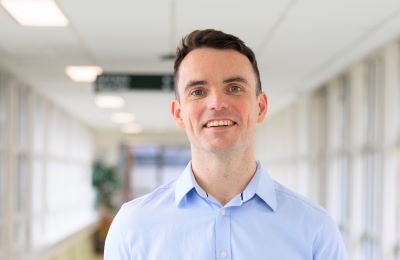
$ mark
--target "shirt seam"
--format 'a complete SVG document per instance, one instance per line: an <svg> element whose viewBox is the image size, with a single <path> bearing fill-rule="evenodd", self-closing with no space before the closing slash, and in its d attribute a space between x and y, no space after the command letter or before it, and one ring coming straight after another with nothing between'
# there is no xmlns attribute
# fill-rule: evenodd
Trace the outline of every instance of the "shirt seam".
<svg viewBox="0 0 400 260"><path fill-rule="evenodd" d="M296 195L291 193L284 190L278 189L276 187L275 191L283 194L302 203L302 204L319 212L324 215L326 215L326 213L324 209L320 208L317 206Z"/></svg>
<svg viewBox="0 0 400 260"><path fill-rule="evenodd" d="M158 187L157 189L152 192L140 197L127 202L123 204L123 207L130 207L138 205L140 203L146 203L150 200L154 198L154 196L156 196L161 192L170 189L169 187Z"/></svg>
<svg viewBox="0 0 400 260"><path fill-rule="evenodd" d="M324 220L321 224L317 232L316 233L315 237L313 241L312 252L312 256L315 257L315 254L316 244L317 246L321 238L322 229L323 229L325 225L325 221L327 220Z"/></svg>

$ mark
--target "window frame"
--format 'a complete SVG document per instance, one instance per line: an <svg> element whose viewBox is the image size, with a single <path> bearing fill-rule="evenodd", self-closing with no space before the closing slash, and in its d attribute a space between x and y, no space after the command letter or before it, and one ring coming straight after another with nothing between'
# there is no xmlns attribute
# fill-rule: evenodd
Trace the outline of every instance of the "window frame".
<svg viewBox="0 0 400 260"><path fill-rule="evenodd" d="M364 178L363 177L364 209L364 231L361 239L362 251L365 260L373 260L380 259L382 254L382 248L380 234L382 230L382 201L383 181L382 177L383 163L383 150L381 141L383 136L382 126L383 124L382 118L377 117L383 113L383 93L377 89L384 84L384 71L382 57L377 55L366 61L367 68L365 77L366 77L365 85L363 117L364 121L365 140L362 150L362 155Z"/></svg>
<svg viewBox="0 0 400 260"><path fill-rule="evenodd" d="M351 207L350 203L351 197L350 187L352 186L351 179L352 160L351 155L351 142L350 144L351 136L351 117L352 113L351 108L351 79L348 74L344 74L339 77L338 84L338 97L337 95L338 104L337 104L340 109L340 116L336 123L338 128L338 142L337 153L337 158L339 162L339 172L340 184L338 188L340 189L340 198L338 201L339 215L338 224L347 246L350 233L350 227L349 227Z"/></svg>

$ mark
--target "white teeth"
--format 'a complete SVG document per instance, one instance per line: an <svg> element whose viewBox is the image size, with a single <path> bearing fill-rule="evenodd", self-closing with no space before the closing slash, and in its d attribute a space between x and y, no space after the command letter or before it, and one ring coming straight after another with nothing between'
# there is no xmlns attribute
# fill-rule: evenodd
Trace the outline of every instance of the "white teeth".
<svg viewBox="0 0 400 260"><path fill-rule="evenodd" d="M208 122L206 126L208 127L225 126L230 126L234 124L234 122L230 120L216 120Z"/></svg>

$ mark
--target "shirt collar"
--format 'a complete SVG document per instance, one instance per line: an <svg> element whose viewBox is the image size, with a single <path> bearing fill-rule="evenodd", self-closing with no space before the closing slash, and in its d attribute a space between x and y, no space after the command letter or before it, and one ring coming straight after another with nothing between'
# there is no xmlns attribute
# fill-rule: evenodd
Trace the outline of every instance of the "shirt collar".
<svg viewBox="0 0 400 260"><path fill-rule="evenodd" d="M274 211L276 210L277 204L274 182L266 170L258 160L256 172L251 180L243 192L243 201L246 201L252 198L255 194L259 197ZM189 162L184 171L177 180L175 188L175 203L178 207L182 205L186 199L187 195L192 189L196 189L196 191L201 193L205 193L203 189L198 185L195 179L192 171L191 162ZM205 194L199 194L204 197Z"/></svg>
<svg viewBox="0 0 400 260"><path fill-rule="evenodd" d="M175 189L175 203L178 207L183 203L184 199L189 192L194 188L194 184L192 180L194 178L191 167L191 160L186 167L183 172L179 177L176 182Z"/></svg>
<svg viewBox="0 0 400 260"><path fill-rule="evenodd" d="M255 174L250 182L248 186L251 184L254 185L255 189L255 194L256 194L274 211L276 210L277 206L277 202L275 186L274 180L271 177L267 171L258 160L257 162L257 169ZM244 192L245 194L247 190L247 187Z"/></svg>

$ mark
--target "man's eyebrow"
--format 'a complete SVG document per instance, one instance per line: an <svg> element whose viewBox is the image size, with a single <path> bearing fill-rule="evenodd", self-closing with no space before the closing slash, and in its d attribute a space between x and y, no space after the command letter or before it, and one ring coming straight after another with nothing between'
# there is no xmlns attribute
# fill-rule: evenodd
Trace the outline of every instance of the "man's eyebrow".
<svg viewBox="0 0 400 260"><path fill-rule="evenodd" d="M194 81L190 81L186 84L185 89L186 92L189 88L196 86L205 85L207 84L207 81L203 80L192 80Z"/></svg>
<svg viewBox="0 0 400 260"><path fill-rule="evenodd" d="M223 82L226 83L239 82L243 83L248 84L248 81L244 78L239 76L235 76L224 80Z"/></svg>

